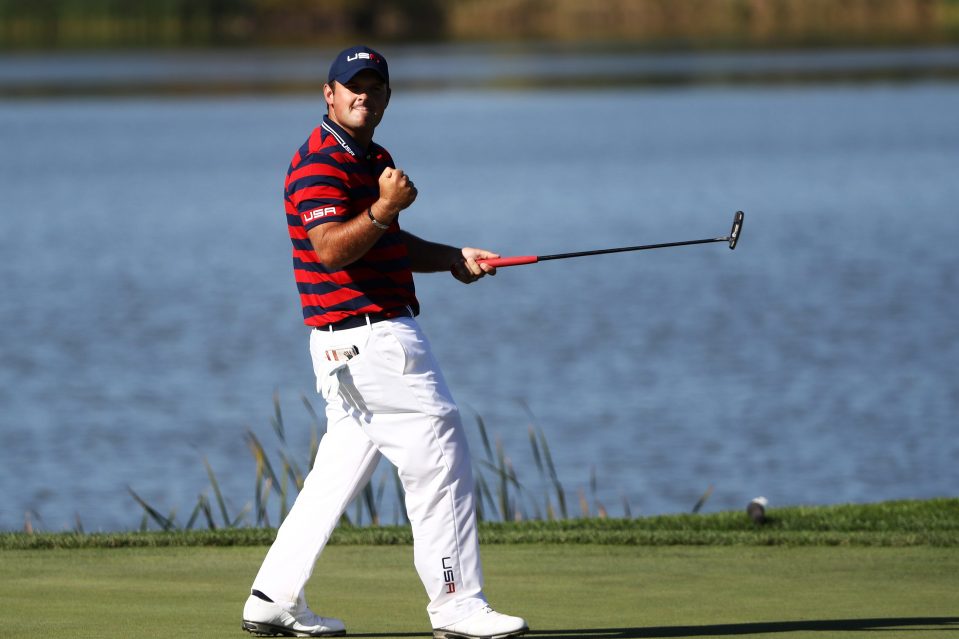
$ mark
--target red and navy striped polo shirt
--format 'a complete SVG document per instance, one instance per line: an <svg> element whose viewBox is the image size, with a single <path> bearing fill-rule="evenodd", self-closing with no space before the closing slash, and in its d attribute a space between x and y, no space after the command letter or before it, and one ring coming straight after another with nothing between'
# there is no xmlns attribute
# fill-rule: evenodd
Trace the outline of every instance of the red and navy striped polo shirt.
<svg viewBox="0 0 959 639"><path fill-rule="evenodd" d="M301 301L305 323L310 326L322 326L365 313L388 313L411 307L415 315L419 311L407 249L396 220L365 256L341 269L330 269L320 262L308 236L308 231L319 224L344 221L361 214L379 198L378 177L385 168L394 166L391 156L384 148L374 143L365 150L339 126L325 116L323 122L297 151L292 159L285 182L285 209L292 250L295 277Z"/></svg>

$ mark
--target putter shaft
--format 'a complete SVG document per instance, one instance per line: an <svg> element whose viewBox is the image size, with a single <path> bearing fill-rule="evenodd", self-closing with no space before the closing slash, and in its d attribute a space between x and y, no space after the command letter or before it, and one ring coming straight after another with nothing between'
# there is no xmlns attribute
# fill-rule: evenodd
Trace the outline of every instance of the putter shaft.
<svg viewBox="0 0 959 639"><path fill-rule="evenodd" d="M478 259L477 263L485 263L495 267L502 267L536 263L541 261L625 252L719 242L728 242L730 249L735 249L742 227L744 216L743 211L736 211L730 235L716 238L635 246L613 248L537 256L514 256L494 258Z"/></svg>

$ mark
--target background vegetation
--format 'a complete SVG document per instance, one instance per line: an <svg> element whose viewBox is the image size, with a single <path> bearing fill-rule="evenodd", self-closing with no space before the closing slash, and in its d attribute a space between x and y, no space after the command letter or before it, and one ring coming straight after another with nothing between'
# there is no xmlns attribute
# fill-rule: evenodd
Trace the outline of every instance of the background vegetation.
<svg viewBox="0 0 959 639"><path fill-rule="evenodd" d="M918 546L953 548L959 546L959 498L816 507L792 507L770 510L762 523L755 522L744 512L667 515L653 517L606 519L593 518L514 522L483 522L479 529L482 544L582 544L612 546L820 546L904 548ZM267 527L201 529L86 534L81 531L0 533L0 551L52 549L209 546L251 546L270 545L275 537L275 529ZM358 527L343 523L336 529L330 543L349 546L408 545L412 544L412 532L408 525Z"/></svg>
<svg viewBox="0 0 959 639"><path fill-rule="evenodd" d="M959 0L673 0L609 0L599 3L567 0L269 0L0 0L0 49L59 48L222 46L337 46L349 41L540 41L618 44L637 47L662 48L944 44L959 42Z"/></svg>

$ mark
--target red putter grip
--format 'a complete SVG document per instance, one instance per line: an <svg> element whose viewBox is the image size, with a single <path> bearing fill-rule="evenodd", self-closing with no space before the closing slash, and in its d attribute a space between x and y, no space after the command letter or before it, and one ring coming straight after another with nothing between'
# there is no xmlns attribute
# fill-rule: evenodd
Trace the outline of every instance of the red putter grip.
<svg viewBox="0 0 959 639"><path fill-rule="evenodd" d="M484 263L494 267L503 267L536 263L538 260L538 256L510 256L512 257L488 258L478 259L477 262L481 264Z"/></svg>

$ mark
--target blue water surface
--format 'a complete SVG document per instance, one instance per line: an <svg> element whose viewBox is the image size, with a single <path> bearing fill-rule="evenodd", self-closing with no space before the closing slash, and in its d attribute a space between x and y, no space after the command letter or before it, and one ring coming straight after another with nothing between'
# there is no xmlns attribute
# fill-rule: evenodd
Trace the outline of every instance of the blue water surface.
<svg viewBox="0 0 959 639"><path fill-rule="evenodd" d="M703 511L738 509L760 494L776 506L955 496L959 478L959 375L959 208L959 85L937 83L870 84L852 86L627 88L525 91L398 91L377 136L421 189L417 204L401 216L404 228L427 239L489 248L505 254L543 254L725 236L737 209L747 213L741 243L732 253L722 243L557 261L504 269L494 278L464 287L442 273L417 278L423 323L466 417L476 459L487 457L475 420L481 415L494 448L499 441L525 490L515 498L526 517L543 511L551 488L538 469L528 440L531 423L543 430L572 515L580 516L580 494L594 515L601 504L613 516L687 512L709 486L715 488ZM208 459L235 513L252 500L255 470L243 433L249 428L273 451L272 394L278 394L291 450L302 460L307 456L310 417L303 396L320 411L294 286L281 199L285 166L321 115L317 96L23 100L0 102L0 256L0 490L0 529L19 529L27 516L43 528L128 529L139 525L142 512L127 492L128 486L183 523L202 491L212 496L202 458ZM383 520L399 519L391 488L383 490ZM391 487L385 462L373 485ZM495 484L495 473L480 463L477 469Z"/></svg>

